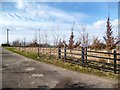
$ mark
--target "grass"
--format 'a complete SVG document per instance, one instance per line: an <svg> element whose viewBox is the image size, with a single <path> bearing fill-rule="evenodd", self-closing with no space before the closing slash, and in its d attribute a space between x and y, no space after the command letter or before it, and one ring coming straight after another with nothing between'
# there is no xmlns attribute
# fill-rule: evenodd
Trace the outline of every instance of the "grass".
<svg viewBox="0 0 120 90"><path fill-rule="evenodd" d="M120 50L120 46L118 46L115 48Z"/></svg>
<svg viewBox="0 0 120 90"><path fill-rule="evenodd" d="M40 61L50 64L54 64L53 65L61 67L72 70L83 73L94 74L94 75L106 77L111 78L118 79L119 75L117 74L115 74L111 72L106 72L95 69L88 67L83 67L79 65L74 64L66 62L64 62L61 60L54 59L56 58L53 56L52 55L50 59L50 57L46 55L40 54L39 58L38 58L36 53L27 52L16 50L18 49L12 48L5 48L7 49L14 52L29 58Z"/></svg>

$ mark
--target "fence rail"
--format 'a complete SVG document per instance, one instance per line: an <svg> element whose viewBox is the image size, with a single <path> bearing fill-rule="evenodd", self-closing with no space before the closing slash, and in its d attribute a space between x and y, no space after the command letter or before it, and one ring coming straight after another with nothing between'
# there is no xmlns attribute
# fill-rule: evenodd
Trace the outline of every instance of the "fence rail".
<svg viewBox="0 0 120 90"><path fill-rule="evenodd" d="M120 53L117 53L115 49L113 53L107 52L103 52L93 51L87 50L87 48L82 47L82 49L74 49L72 50L65 47L64 49L58 48L58 59L64 59L64 61L69 62L75 64L81 65L85 67L91 67L97 69L99 69L105 71L113 71L115 73L119 73L120 71L120 58L118 58L118 56L120 57ZM89 55L88 53L101 54L105 55L103 56L91 55L93 54ZM111 57L104 57L108 55L109 56L109 55L113 57ZM95 59L101 59L103 60L98 60L98 61ZM106 62L109 60L111 62ZM88 59L90 58L92 57L92 59ZM64 55L61 55L62 54Z"/></svg>
<svg viewBox="0 0 120 90"><path fill-rule="evenodd" d="M117 53L115 49L114 52L110 53L106 52L92 51L91 51L86 48L76 49L72 49L72 50L65 47L66 48L55 47L57 48L49 48L45 47L47 48L39 48L41 49L37 51L37 48L28 48L24 49L24 48L21 50L25 50L29 52L34 52L44 54L50 56L50 58L56 58L60 60L64 60L63 61L71 63L80 65L85 67L89 67L101 70L110 72L119 73L120 71L120 53ZM108 63L107 61L109 60L110 62ZM110 58L109 56L110 54Z"/></svg>

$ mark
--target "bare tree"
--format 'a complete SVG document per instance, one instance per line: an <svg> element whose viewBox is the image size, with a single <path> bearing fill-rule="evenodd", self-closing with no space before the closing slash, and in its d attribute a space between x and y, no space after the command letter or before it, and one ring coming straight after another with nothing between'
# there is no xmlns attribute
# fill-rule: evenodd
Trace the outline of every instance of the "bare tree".
<svg viewBox="0 0 120 90"><path fill-rule="evenodd" d="M91 45L90 44L90 48L97 50L97 49L101 50L99 49L104 49L105 48L105 44L101 42L101 38L100 40L97 36L96 38L93 38L93 41Z"/></svg>
<svg viewBox="0 0 120 90"><path fill-rule="evenodd" d="M26 40L25 35L24 37L21 41L21 46L24 50L25 52L26 48Z"/></svg>
<svg viewBox="0 0 120 90"><path fill-rule="evenodd" d="M37 31L34 36L34 38L32 42L32 46L35 47L38 45L37 40Z"/></svg>
<svg viewBox="0 0 120 90"><path fill-rule="evenodd" d="M71 34L69 40L69 44L65 44L67 43L63 40L63 44L70 49L71 56L72 58L72 49L76 48L82 43L78 41L75 43L74 41L74 37L73 33L74 25L75 24L74 22L71 30ZM61 45L62 47L62 44Z"/></svg>
<svg viewBox="0 0 120 90"><path fill-rule="evenodd" d="M19 45L21 44L19 39L17 39L13 41L12 46L17 47L21 46Z"/></svg>
<svg viewBox="0 0 120 90"><path fill-rule="evenodd" d="M88 39L89 35L86 31L86 26L85 25L81 25L82 30L83 31L78 33L80 33L80 37L81 39L80 40L82 44L88 44L88 41L89 37Z"/></svg>
<svg viewBox="0 0 120 90"><path fill-rule="evenodd" d="M73 32L72 30L71 35L69 39L69 44L67 45L69 49L73 49L79 46L80 44L81 43L77 41L74 45L74 40L73 39L74 37Z"/></svg>
<svg viewBox="0 0 120 90"><path fill-rule="evenodd" d="M71 29L71 34L69 39L69 44L66 44L66 41L64 40L62 42L65 46L68 47L69 49L71 49L71 50L79 46L81 42L78 41L76 43L74 42L74 35L73 34L74 25L75 23L73 23L72 29ZM75 44L74 44L75 43Z"/></svg>
<svg viewBox="0 0 120 90"><path fill-rule="evenodd" d="M18 47L18 48L20 51L21 43L20 39L15 39L17 40L13 41L12 46L14 47Z"/></svg>
<svg viewBox="0 0 120 90"><path fill-rule="evenodd" d="M53 49L53 52L56 53L56 49L59 43L61 33L60 30L59 26L55 27L57 28L53 27L52 33L53 39L53 44L55 47L55 49Z"/></svg>
<svg viewBox="0 0 120 90"><path fill-rule="evenodd" d="M60 32L59 25L55 31L55 28L53 29L52 34L54 40L53 41L54 46L57 46L59 42L61 32L60 34Z"/></svg>
<svg viewBox="0 0 120 90"><path fill-rule="evenodd" d="M63 49L64 46L68 47L68 45L66 43L65 35L63 33L62 38L63 36L62 40L61 37L58 43L58 47L62 47Z"/></svg>
<svg viewBox="0 0 120 90"><path fill-rule="evenodd" d="M27 46L31 47L35 47L31 49L36 50L37 50L38 43L37 40L37 32L36 32L33 38L33 39Z"/></svg>
<svg viewBox="0 0 120 90"><path fill-rule="evenodd" d="M45 46L46 48L48 45L49 38L47 37L49 37L47 32L44 33L45 43L44 42Z"/></svg>
<svg viewBox="0 0 120 90"><path fill-rule="evenodd" d="M42 34L43 38L43 46L45 47L46 51L47 51L47 48L49 44L48 41L49 41L48 34L49 33L45 32ZM44 53L44 50L43 51ZM46 52L46 53L47 53L47 52Z"/></svg>

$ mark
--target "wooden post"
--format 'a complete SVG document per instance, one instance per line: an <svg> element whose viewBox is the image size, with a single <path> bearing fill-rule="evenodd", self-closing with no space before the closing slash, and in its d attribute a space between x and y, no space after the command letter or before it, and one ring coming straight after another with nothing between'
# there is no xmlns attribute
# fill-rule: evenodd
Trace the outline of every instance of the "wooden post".
<svg viewBox="0 0 120 90"><path fill-rule="evenodd" d="M38 59L39 57L39 44L38 46Z"/></svg>
<svg viewBox="0 0 120 90"><path fill-rule="evenodd" d="M25 38L24 36L24 51L26 51L26 47Z"/></svg>
<svg viewBox="0 0 120 90"><path fill-rule="evenodd" d="M61 59L61 47L58 47L58 59Z"/></svg>
<svg viewBox="0 0 120 90"><path fill-rule="evenodd" d="M116 61L117 57L116 54L116 50L114 50L114 73L116 73Z"/></svg>
<svg viewBox="0 0 120 90"><path fill-rule="evenodd" d="M64 61L66 61L66 54L67 56L66 49L66 45L64 48Z"/></svg>
<svg viewBox="0 0 120 90"><path fill-rule="evenodd" d="M82 63L84 67L84 47L82 47Z"/></svg>
<svg viewBox="0 0 120 90"><path fill-rule="evenodd" d="M51 45L50 47L50 59L51 57Z"/></svg>
<svg viewBox="0 0 120 90"><path fill-rule="evenodd" d="M86 65L87 63L87 47L85 47L86 51L85 49L86 61Z"/></svg>

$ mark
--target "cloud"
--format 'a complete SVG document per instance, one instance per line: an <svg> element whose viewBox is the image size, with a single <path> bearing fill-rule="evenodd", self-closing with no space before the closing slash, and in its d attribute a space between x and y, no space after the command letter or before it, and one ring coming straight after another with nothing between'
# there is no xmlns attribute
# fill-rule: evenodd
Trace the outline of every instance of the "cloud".
<svg viewBox="0 0 120 90"><path fill-rule="evenodd" d="M28 39L32 39L29 37L33 35L33 33L29 33L29 35L28 36L28 31L37 30L40 28L42 30L47 31L58 30L57 26L58 27L59 25L59 28L62 33L62 35L65 34L63 35L69 36L71 30L72 24L75 20L76 22L74 30L76 34L75 36L75 38L78 34L79 36L78 31L81 31L80 24L81 26L81 21L84 20L89 17L89 16L81 12L72 12L72 13L53 7L52 7L46 4L40 3L39 4L33 3L23 2L23 0L20 0L20 2L17 2L16 6L17 10L13 12L5 12L3 11L1 15L0 13L0 25L2 25L4 31L7 27L8 28L12 30L16 30L21 31L23 32L18 32L19 35L11 35L11 40L13 40L17 37L20 37L21 39L23 33L27 35L25 36L30 38ZM106 19L101 19L103 20L98 20L90 24L87 24L87 28L86 30L89 34L91 39L93 35L98 37L101 38L105 35L106 29ZM111 22L114 25L113 32L115 32L114 35L116 34L116 30L118 25L118 20L116 19ZM69 38L68 36L67 40Z"/></svg>
<svg viewBox="0 0 120 90"><path fill-rule="evenodd" d="M17 4L16 7L16 8L20 9L24 9L26 4L25 3L23 0L19 0L15 3Z"/></svg>
<svg viewBox="0 0 120 90"><path fill-rule="evenodd" d="M86 31L90 34L90 38L95 37L93 36L100 38L102 40L103 40L103 36L105 36L106 32L106 24L107 18L106 20L104 19L100 20L98 20L92 24L88 24L87 27ZM118 35L118 19L114 19L116 20L111 21L111 25L115 27L112 28L113 34L116 38Z"/></svg>
<svg viewBox="0 0 120 90"><path fill-rule="evenodd" d="M111 22L111 23L113 27L114 33L113 31L114 36L118 36L118 29L119 31L118 26L118 19L115 19L115 20Z"/></svg>
<svg viewBox="0 0 120 90"><path fill-rule="evenodd" d="M96 21L94 24L93 22L93 27L97 29L101 29L101 27L102 27L106 24L106 20L100 20Z"/></svg>
<svg viewBox="0 0 120 90"><path fill-rule="evenodd" d="M87 15L83 13L76 12L72 13L69 13L63 10L53 7L50 6L46 4L41 3L37 4L35 3L31 3L25 2L26 4L24 7L23 11L25 11L25 15L28 15L26 16L33 18L34 19L41 20L39 19L46 20L57 20L58 22L58 20L62 21L66 22L64 21L68 22L72 22L76 21L81 20L87 17Z"/></svg>
<svg viewBox="0 0 120 90"><path fill-rule="evenodd" d="M16 26L16 30L21 30L25 28L17 27Z"/></svg>
<svg viewBox="0 0 120 90"><path fill-rule="evenodd" d="M51 10L50 15L56 18L61 21L67 21L72 22L76 21L76 18L64 12L52 11Z"/></svg>
<svg viewBox="0 0 120 90"><path fill-rule="evenodd" d="M57 24L59 23L59 24L63 26L64 25L66 24L64 23L73 23L75 21L81 22L77 20L80 20L82 16L83 17L85 18L88 15L84 15L86 14L76 12L72 13L72 14L57 8L52 7L46 4L41 3L37 4L35 3L23 2L23 0L19 0L21 1L15 2L17 3L16 6L18 10L17 10L13 12L12 11L10 12L4 12L3 10L0 20L0 24L4 25L2 26L12 27L16 27L14 26L18 27L29 28L27 27L35 28L39 26L39 27L41 26L45 28L46 27L52 26L52 27Z"/></svg>

